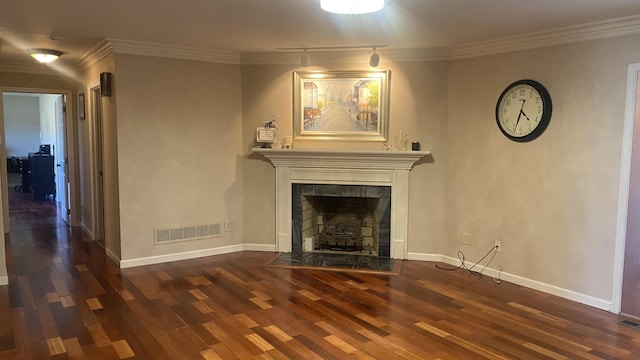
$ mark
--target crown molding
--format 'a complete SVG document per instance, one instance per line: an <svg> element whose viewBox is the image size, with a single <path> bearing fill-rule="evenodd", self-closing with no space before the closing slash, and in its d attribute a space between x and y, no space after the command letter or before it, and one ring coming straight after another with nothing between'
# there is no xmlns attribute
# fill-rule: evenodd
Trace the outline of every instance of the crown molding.
<svg viewBox="0 0 640 360"><path fill-rule="evenodd" d="M397 62L424 61L444 61L505 53L582 42L640 34L640 14L578 25L514 36L504 37L487 41L479 42L446 48L420 49L378 49L377 53L381 55L382 60ZM300 52L269 52L267 53L242 53L242 65L279 64L300 64ZM311 63L361 62L370 55L372 51L349 51L350 55L345 57L345 51L327 51L321 52L309 51Z"/></svg>
<svg viewBox="0 0 640 360"><path fill-rule="evenodd" d="M514 36L505 37L487 41L452 47L448 49L450 59L459 59L504 53L527 50L545 47L589 41L617 37L640 34L640 14L624 17L555 29Z"/></svg>
<svg viewBox="0 0 640 360"><path fill-rule="evenodd" d="M381 62L388 61L397 62L420 61L444 61L448 60L448 54L446 49L377 49L376 52L381 58ZM329 50L327 51L308 51L311 65L317 64L340 63L368 63L373 50ZM277 52L246 52L241 54L241 61L242 65L272 65L276 64L287 65L299 65L302 51L281 51Z"/></svg>
<svg viewBox="0 0 640 360"><path fill-rule="evenodd" d="M70 76L68 75L74 76L75 75L74 71L66 67L59 64L39 64L3 62L0 62L0 72L15 73L26 73L42 75L46 75L61 76L59 75Z"/></svg>
<svg viewBox="0 0 640 360"><path fill-rule="evenodd" d="M172 45L109 38L105 40L111 45L113 53L120 54L126 54L190 60L239 65L241 56L239 52L214 49L210 49Z"/></svg>
<svg viewBox="0 0 640 360"><path fill-rule="evenodd" d="M0 72L30 73L35 74L54 75L57 73L52 69L50 67L39 64L19 63L2 62L0 65Z"/></svg>
<svg viewBox="0 0 640 360"><path fill-rule="evenodd" d="M118 39L108 38L99 42L80 58L78 65L85 68L94 64L110 54L125 54L169 58L201 61L240 65L240 53L238 52L190 47Z"/></svg>
<svg viewBox="0 0 640 360"><path fill-rule="evenodd" d="M431 48L429 49L388 49L383 52L384 56L390 60L396 62L428 61L447 61L449 58L447 49L443 48Z"/></svg>
<svg viewBox="0 0 640 360"><path fill-rule="evenodd" d="M110 42L106 40L102 40L95 45L89 50L84 54L81 57L77 64L80 68L88 68L104 58L109 55L113 53L113 48Z"/></svg>

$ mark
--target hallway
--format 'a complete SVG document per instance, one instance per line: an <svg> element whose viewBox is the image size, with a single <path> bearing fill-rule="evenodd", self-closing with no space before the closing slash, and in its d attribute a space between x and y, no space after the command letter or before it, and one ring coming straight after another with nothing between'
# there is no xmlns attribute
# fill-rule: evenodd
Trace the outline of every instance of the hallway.
<svg viewBox="0 0 640 360"><path fill-rule="evenodd" d="M104 250L75 229L67 228L57 215L53 202L32 202L29 194L11 193L11 232L6 238L9 285L0 287L0 359L304 359L637 359L640 354L640 331L621 325L619 316L547 294L489 278L471 275L463 271L442 271L431 262L403 261L399 275L394 275L274 268L262 266L274 253L248 251L121 270L105 258Z"/></svg>
<svg viewBox="0 0 640 360"><path fill-rule="evenodd" d="M18 349L17 358L50 358L49 348L55 343L45 340L69 328L73 328L72 319L63 320L60 315L68 317L71 313L63 314L65 309L74 305L74 291L87 285L77 277L70 264L78 262L88 262L102 265L105 261L102 249L94 246L80 230L69 228L58 214L54 200L34 201L32 193L23 193L9 188L10 233L5 236L9 285L0 288L0 353L0 359L10 358L13 351L2 352L14 348ZM57 318L63 322L56 323ZM82 251L74 250L82 247Z"/></svg>

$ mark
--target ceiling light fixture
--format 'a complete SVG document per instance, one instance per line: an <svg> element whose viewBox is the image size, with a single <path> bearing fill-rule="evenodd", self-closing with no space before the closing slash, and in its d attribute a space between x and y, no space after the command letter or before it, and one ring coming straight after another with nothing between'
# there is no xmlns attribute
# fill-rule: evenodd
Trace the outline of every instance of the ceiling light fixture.
<svg viewBox="0 0 640 360"><path fill-rule="evenodd" d="M380 11L384 6L384 0L321 0L321 8L325 11L338 14L365 14Z"/></svg>
<svg viewBox="0 0 640 360"><path fill-rule="evenodd" d="M378 54L375 53L376 49L377 48L373 47L373 53L370 58L369 65L372 67L377 67L379 64L380 58Z"/></svg>
<svg viewBox="0 0 640 360"><path fill-rule="evenodd" d="M63 54L61 51L46 49L27 49L27 53L39 62L42 63L49 63L56 60Z"/></svg>

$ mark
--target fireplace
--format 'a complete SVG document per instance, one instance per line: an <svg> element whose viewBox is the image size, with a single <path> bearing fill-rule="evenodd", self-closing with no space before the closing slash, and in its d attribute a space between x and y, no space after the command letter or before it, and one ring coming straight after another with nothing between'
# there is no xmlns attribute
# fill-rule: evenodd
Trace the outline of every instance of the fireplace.
<svg viewBox="0 0 640 360"><path fill-rule="evenodd" d="M276 170L275 208L276 218L275 249L280 252L292 252L296 246L305 247L299 240L294 241L294 233L297 227L303 227L301 222L298 226L293 218L294 198L292 189L295 184L324 186L333 185L347 185L346 189L356 189L352 186L368 188L381 187L389 189L389 241L388 256L397 259L406 259L408 252L407 230L408 226L409 173L415 162L430 154L428 151L381 151L306 149L272 149L254 148L253 151L262 155L272 163ZM384 245L378 245L379 254L387 254ZM345 231L341 235L346 236Z"/></svg>
<svg viewBox="0 0 640 360"><path fill-rule="evenodd" d="M324 184L292 184L292 252L310 251L329 252L345 252L390 257L391 197L391 186L375 186Z"/></svg>

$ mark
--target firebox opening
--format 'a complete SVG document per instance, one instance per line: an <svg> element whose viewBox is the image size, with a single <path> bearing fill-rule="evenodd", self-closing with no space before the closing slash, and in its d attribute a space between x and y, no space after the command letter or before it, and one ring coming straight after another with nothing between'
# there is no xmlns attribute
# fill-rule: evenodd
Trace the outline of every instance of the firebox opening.
<svg viewBox="0 0 640 360"><path fill-rule="evenodd" d="M378 255L379 235L379 223L377 219L376 211L379 199L373 198L338 197L320 196L304 196L302 200L303 214L303 238L305 242L305 250L317 251L362 252L372 255Z"/></svg>
<svg viewBox="0 0 640 360"><path fill-rule="evenodd" d="M390 257L390 219L391 187L385 186L314 184L292 184L292 252L296 253L307 252L326 252L353 253L384 257Z"/></svg>

